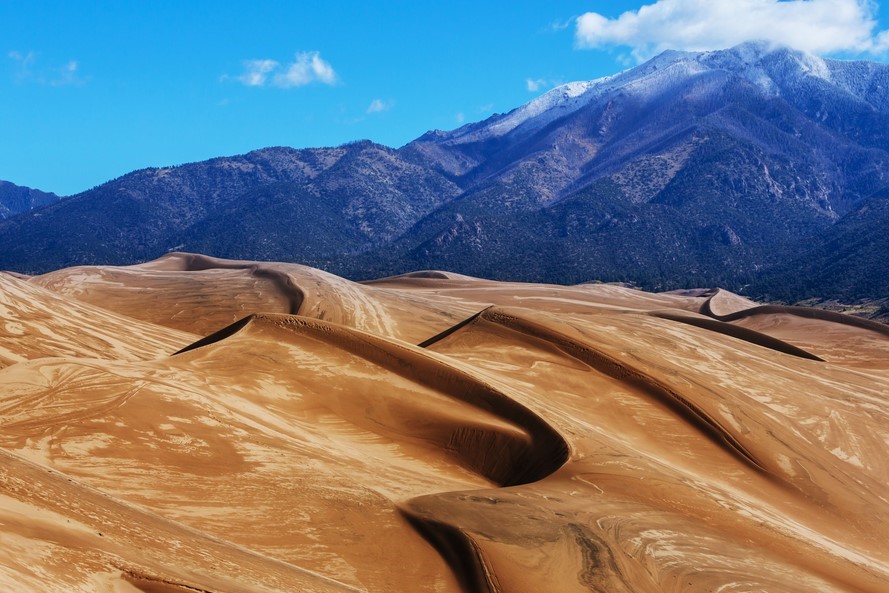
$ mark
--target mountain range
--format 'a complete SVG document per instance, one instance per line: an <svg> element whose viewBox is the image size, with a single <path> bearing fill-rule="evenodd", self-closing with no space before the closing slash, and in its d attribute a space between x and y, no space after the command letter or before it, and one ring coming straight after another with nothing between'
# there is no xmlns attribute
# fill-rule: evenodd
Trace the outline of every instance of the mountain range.
<svg viewBox="0 0 889 593"><path fill-rule="evenodd" d="M60 197L53 193L49 193L23 186L19 186L7 181L0 180L0 220L2 220L47 204L53 203Z"/></svg>
<svg viewBox="0 0 889 593"><path fill-rule="evenodd" d="M334 148L300 149L277 147L175 167L142 169L72 197L0 221L0 268L32 274L78 264L125 264L152 259L170 251L206 252L220 257L301 262L358 280L420 269L441 269L497 279L576 283L594 280L631 282L649 290L718 285L755 295L794 300L810 293L816 269L822 297L853 299L886 297L884 285L860 280L883 275L885 213L889 184L889 64L831 60L761 43L747 43L728 50L696 53L668 51L644 64L611 77L563 85L514 110L450 131L432 131L396 150L364 140ZM844 263L832 267L821 260L841 256ZM843 241L846 232L872 241Z"/></svg>

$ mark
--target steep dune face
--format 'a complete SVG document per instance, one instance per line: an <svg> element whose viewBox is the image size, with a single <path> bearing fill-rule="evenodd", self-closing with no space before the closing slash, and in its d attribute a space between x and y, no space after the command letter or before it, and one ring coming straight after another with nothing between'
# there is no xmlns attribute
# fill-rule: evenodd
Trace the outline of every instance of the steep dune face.
<svg viewBox="0 0 889 593"><path fill-rule="evenodd" d="M885 591L889 581L889 373L889 335L878 326L796 310L769 310L726 293L701 291L655 295L608 285L555 286L496 283L442 272L424 272L355 285L311 268L177 254L130 268L75 268L27 280L3 275L4 323L26 327L21 340L4 337L5 363L0 380L0 585L15 591L211 592L268 591L461 591L484 592L595 591Z"/></svg>

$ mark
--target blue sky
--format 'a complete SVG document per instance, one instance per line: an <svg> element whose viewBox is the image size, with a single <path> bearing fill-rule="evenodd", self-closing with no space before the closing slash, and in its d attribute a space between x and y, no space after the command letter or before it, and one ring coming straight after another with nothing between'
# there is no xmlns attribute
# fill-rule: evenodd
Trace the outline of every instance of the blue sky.
<svg viewBox="0 0 889 593"><path fill-rule="evenodd" d="M275 145L300 147L329 146L365 137L396 148L431 129L449 129L512 109L560 83L595 78L627 68L665 48L708 49L733 45L750 37L771 37L820 54L887 61L889 20L876 2L863 0L695 0L508 2L449 1L212 2L120 1L116 2L0 1L0 179L69 195L142 167L173 165Z"/></svg>

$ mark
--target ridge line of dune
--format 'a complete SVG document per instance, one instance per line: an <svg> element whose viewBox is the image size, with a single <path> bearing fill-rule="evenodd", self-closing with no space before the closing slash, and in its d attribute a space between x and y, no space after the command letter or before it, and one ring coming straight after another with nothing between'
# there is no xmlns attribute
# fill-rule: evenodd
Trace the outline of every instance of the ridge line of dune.
<svg viewBox="0 0 889 593"><path fill-rule="evenodd" d="M189 347L184 351L220 342L252 326L265 324L294 333L304 333L327 344L351 353L389 371L487 411L524 429L531 440L526 442L488 431L467 427L453 431L446 447L467 460L472 466L502 487L519 485L543 479L563 466L569 455L569 445L559 433L537 414L482 378L455 366L441 355L410 344L326 321L298 316L267 314L253 314ZM415 513L407 506L410 500L395 506L409 523L437 550L467 591L474 593L498 593L501 588L474 541L457 527Z"/></svg>
<svg viewBox="0 0 889 593"><path fill-rule="evenodd" d="M477 319L485 312L494 307L494 305L490 305L477 313L425 340L417 345L420 348L427 348L437 342L449 336L475 321Z"/></svg>
<svg viewBox="0 0 889 593"><path fill-rule="evenodd" d="M237 321L218 330L184 347L171 355L172 356L178 355L219 342L237 333L247 326L252 321L256 318L257 314L250 314Z"/></svg>
<svg viewBox="0 0 889 593"><path fill-rule="evenodd" d="M724 315L715 314L711 307L711 301L720 294L721 288L711 296L701 305L699 313L723 322L731 322L757 315L772 314L787 314L804 318L837 323L876 332L889 337L889 325L872 320L843 313L809 307L769 304L756 306Z"/></svg>
<svg viewBox="0 0 889 593"><path fill-rule="evenodd" d="M486 381L454 365L442 356L410 344L331 322L308 317L272 314L252 314L181 350L176 355L221 342L255 324L264 324L295 333L304 332L325 343L350 353L398 375L491 413L525 429L532 440L525 454L541 447L545 450L535 458L536 463L528 463L528 459L519 460L514 451L508 464L497 460L484 460L483 474L502 485L516 485L538 480L556 471L568 458L569 446L562 436L541 417ZM467 428L464 432L456 431L452 436L451 446L458 447L460 438L482 438L468 434L472 430ZM497 464L492 467L485 464L492 461Z"/></svg>
<svg viewBox="0 0 889 593"><path fill-rule="evenodd" d="M512 458L504 462L497 459L484 459L482 468L491 479L503 485L517 485L539 480L560 468L568 458L569 446L562 436L540 416L486 381L454 365L443 357L413 345L334 323L305 317L261 314L253 317L252 322L268 321L281 329L303 331L328 344L351 353L393 373L480 408L523 428L531 439L526 451L500 450L501 454L511 453ZM477 440L483 436L465 433L452 435L454 439L468 438ZM460 443L452 441L451 446L459 447Z"/></svg>
<svg viewBox="0 0 889 593"><path fill-rule="evenodd" d="M495 574L477 543L459 528L440 520L424 516L404 504L398 506L398 510L415 529L440 553L447 565L452 568L463 590L467 593L501 593L502 589Z"/></svg>
<svg viewBox="0 0 889 593"><path fill-rule="evenodd" d="M268 263L218 259L203 255L183 252L172 252L153 262L172 260L181 263L180 271L199 271L217 269L248 270L254 277L271 280L288 300L289 314L299 314L306 297L305 292L295 283L290 275L283 271L275 269L273 262Z"/></svg>
<svg viewBox="0 0 889 593"><path fill-rule="evenodd" d="M782 340L754 330L740 326L733 325L715 318L694 317L689 315L664 311L654 311L647 314L653 317L686 324L745 341L752 344L797 357L814 361L825 362L824 359L803 349Z"/></svg>
<svg viewBox="0 0 889 593"><path fill-rule="evenodd" d="M607 353L575 339L563 333L517 315L510 314L493 306L477 317L511 330L547 341L569 356L613 378L636 387L667 405L681 416L685 417L718 444L722 442L726 445L728 450L754 469L768 475L772 475L765 466L725 428L697 405L661 381L625 362L621 361Z"/></svg>
<svg viewBox="0 0 889 593"><path fill-rule="evenodd" d="M122 579L131 584L141 591L140 583L145 584L150 584L155 586L159 584L179 590L190 591L198 593L216 593L208 589L200 588L188 585L172 580L159 577L155 577L145 573L141 573L129 568L119 566L115 566L122 574Z"/></svg>
<svg viewBox="0 0 889 593"><path fill-rule="evenodd" d="M288 298L289 314L295 315L299 314L305 299L305 292L297 285L289 274L281 271L263 267L260 264L255 267L250 267L250 273L255 277L269 280Z"/></svg>

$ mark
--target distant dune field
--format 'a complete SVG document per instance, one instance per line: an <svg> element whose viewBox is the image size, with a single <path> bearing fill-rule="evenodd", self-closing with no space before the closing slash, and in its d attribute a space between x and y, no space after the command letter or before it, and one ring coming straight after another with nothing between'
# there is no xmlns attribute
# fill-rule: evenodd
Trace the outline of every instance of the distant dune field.
<svg viewBox="0 0 889 593"><path fill-rule="evenodd" d="M153 262L127 267L76 267L33 277L0 273L0 591L19 592L176 593L403 592L535 593L548 592L883 592L889 591L889 326L808 308L764 306L718 289L652 294L604 283L566 286L496 282L430 270L359 284L300 265L225 260L176 252Z"/></svg>

